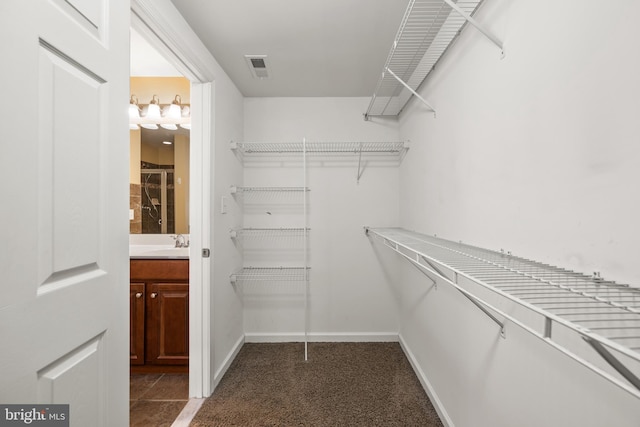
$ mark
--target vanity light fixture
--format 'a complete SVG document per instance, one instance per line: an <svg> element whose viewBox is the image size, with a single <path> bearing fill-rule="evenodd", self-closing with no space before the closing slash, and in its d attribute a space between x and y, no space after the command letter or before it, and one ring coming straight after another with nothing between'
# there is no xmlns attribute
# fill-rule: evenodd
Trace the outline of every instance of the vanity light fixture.
<svg viewBox="0 0 640 427"><path fill-rule="evenodd" d="M153 95L152 99L147 107L143 108L142 112L144 117L149 120L154 120L159 121L161 118L161 113L159 103L159 99L157 95ZM154 123L146 123L139 125L146 129L154 129L152 130L158 129L158 125Z"/></svg>
<svg viewBox="0 0 640 427"><path fill-rule="evenodd" d="M182 118L190 118L190 107L185 105L182 109L181 114ZM181 123L179 127L189 130L191 129L191 125L190 121L187 123Z"/></svg>
<svg viewBox="0 0 640 427"><path fill-rule="evenodd" d="M178 120L182 117L181 112L181 96L177 94L170 105L165 106L162 110L162 116L167 119ZM160 126L165 129L172 130L177 130L176 124L172 123L162 123Z"/></svg>
<svg viewBox="0 0 640 427"><path fill-rule="evenodd" d="M161 106L158 95L154 95L148 105L139 105L137 96L132 94L130 100L129 113L130 129L135 130L141 128L156 130L161 127L168 130L177 130L179 126L184 129L191 130L190 115L190 109L189 105L183 106L180 94L175 95L174 100L168 105Z"/></svg>
<svg viewBox="0 0 640 427"><path fill-rule="evenodd" d="M130 126L130 130L135 130L139 129L139 125L130 122L133 120L140 119L140 109L138 105L138 99L136 95L132 94L130 98L129 112Z"/></svg>

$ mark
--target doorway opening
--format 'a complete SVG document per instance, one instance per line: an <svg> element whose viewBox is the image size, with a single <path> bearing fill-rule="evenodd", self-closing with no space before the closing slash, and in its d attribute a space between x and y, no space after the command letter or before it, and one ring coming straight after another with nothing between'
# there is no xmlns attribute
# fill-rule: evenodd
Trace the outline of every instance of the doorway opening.
<svg viewBox="0 0 640 427"><path fill-rule="evenodd" d="M170 3L157 4L146 0L131 0L131 38L139 37L147 47L137 54L132 48L131 63L147 55L157 54L165 65L169 64L190 82L191 127L189 149L189 200L188 205L189 249L189 398L200 398L211 395L214 386L212 328L212 298L210 285L213 263L209 255L212 242L211 228L212 161L212 147L214 135L213 108L215 95L214 72L209 62L202 60L209 54L203 47L196 49L199 41L189 28L182 25L179 14ZM176 91L165 96L160 100L167 103L176 96Z"/></svg>
<svg viewBox="0 0 640 427"><path fill-rule="evenodd" d="M190 122L183 121L186 110L190 115L190 94L191 82L179 72L138 33L131 28L131 62L130 85L131 106L134 101L142 118L150 116L151 105L157 105L161 111L176 105L180 107L182 122L169 124L164 111L155 123L130 123L130 242L137 246L189 246L191 228L190 201L191 151ZM189 303L191 283L188 272L190 260L169 254L131 260L131 324L130 415L132 422L136 419L148 420L161 414L167 418L175 418L186 404L190 396L189 352L191 339ZM150 276L139 262L161 262L163 270L170 269L168 277L159 277L152 266ZM174 411L169 415L166 404ZM156 420L166 423L171 419ZM163 408L153 408L160 403Z"/></svg>

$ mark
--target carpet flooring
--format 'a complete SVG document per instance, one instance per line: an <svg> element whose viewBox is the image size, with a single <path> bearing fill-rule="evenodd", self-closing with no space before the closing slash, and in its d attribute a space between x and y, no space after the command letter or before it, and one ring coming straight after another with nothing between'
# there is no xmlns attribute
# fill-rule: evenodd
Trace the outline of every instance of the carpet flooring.
<svg viewBox="0 0 640 427"><path fill-rule="evenodd" d="M304 362L304 345L300 343L245 343L212 396L206 400L192 422L191 427L228 426L413 426L436 427L442 424L398 343L309 343L308 352L309 360Z"/></svg>

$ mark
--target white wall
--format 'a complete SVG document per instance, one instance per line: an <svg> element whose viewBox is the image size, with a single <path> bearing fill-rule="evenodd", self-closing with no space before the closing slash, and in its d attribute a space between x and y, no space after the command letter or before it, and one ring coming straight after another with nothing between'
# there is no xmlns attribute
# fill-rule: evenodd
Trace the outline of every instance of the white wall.
<svg viewBox="0 0 640 427"><path fill-rule="evenodd" d="M214 144L212 148L212 187L211 208L212 240L211 305L213 312L213 322L212 336L213 352L212 383L217 385L233 358L244 335L241 297L230 283L229 275L242 265L242 258L228 238L228 230L242 225L242 216L237 207L229 200L226 214L221 213L221 205L222 197L229 198L229 189L232 184L242 185L242 166L236 160L229 148L229 141L243 139L243 97L236 87L221 69L214 82L214 96L215 104L213 110Z"/></svg>
<svg viewBox="0 0 640 427"><path fill-rule="evenodd" d="M640 273L636 260L640 228L636 223L640 209L640 195L635 184L640 174L636 164L640 156L639 49L640 29L634 23L640 4L631 0L615 2L617 6L603 9L600 1L537 2L490 0L483 5L479 15L506 44L506 57L500 61L498 49L472 28L468 28L420 93L438 110L436 120L415 103L401 119L403 137L413 140L413 148L402 169L402 216L404 225L444 237L492 248L504 248L518 254L589 273L597 269L606 277L624 283L640 283Z"/></svg>
<svg viewBox="0 0 640 427"><path fill-rule="evenodd" d="M392 290L363 230L363 225L393 225L399 221L398 188L399 171L397 167L368 167L357 184L357 156L349 155L334 163L319 162L317 157L310 157L307 175L309 195L310 256L311 271L309 328L312 339L393 339L398 329L396 312ZM369 102L369 98L245 98L245 140L259 142L320 141L398 141L397 122L365 122L362 115ZM245 285L245 331L248 340L297 339L304 329L302 286L297 290L284 285L264 284L261 291ZM302 186L303 177L300 163L289 162L285 164L245 162L244 181L246 186ZM245 210L245 226L301 227L303 222L300 211L286 213L284 223L276 218L278 211L269 215L255 207ZM281 265L272 252L253 253L244 262ZM287 220L299 223L286 225Z"/></svg>
<svg viewBox="0 0 640 427"><path fill-rule="evenodd" d="M640 270L637 266L640 202L639 182L640 136L640 28L634 22L640 11L639 1L617 1L604 7L602 1L563 1L487 0L476 17L506 43L506 58L500 59L499 50L474 29L468 27L419 92L437 109L437 119L414 100L400 118L401 137L412 141L412 147L400 170L400 224L405 228L494 249L504 248L517 255L588 273L599 270L605 278L640 285ZM637 425L640 414L640 401L586 370L570 363L555 350L513 328L505 341L496 337L496 327L461 296L443 287L429 291L429 282L408 266L403 268L403 280L397 289L401 319L400 331L407 347L456 426L564 426Z"/></svg>

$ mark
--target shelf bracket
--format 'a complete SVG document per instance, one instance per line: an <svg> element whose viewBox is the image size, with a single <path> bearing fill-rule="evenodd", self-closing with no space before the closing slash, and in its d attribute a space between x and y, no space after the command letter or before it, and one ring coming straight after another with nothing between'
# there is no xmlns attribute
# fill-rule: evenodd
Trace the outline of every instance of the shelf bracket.
<svg viewBox="0 0 640 427"><path fill-rule="evenodd" d="M477 21L471 16L463 10L455 3L451 0L444 0L450 7L463 17L464 17L466 21L472 25L493 43L501 50L501 58L505 58L505 54L503 44L500 40L485 28Z"/></svg>
<svg viewBox="0 0 640 427"><path fill-rule="evenodd" d="M460 288L456 286L456 289L471 302L480 310L492 320L500 327L500 333L502 338L506 338L505 327L503 323L486 308L474 297L464 292L462 292ZM446 275L424 256L421 256L421 259L429 265L433 271L443 279L451 283L455 283L457 286L457 283L449 279Z"/></svg>
<svg viewBox="0 0 640 427"><path fill-rule="evenodd" d="M434 108L421 96L412 88L392 71L388 67L384 70L389 73L392 76L408 90L424 104L428 107L429 111L432 111L434 114L434 118L436 112Z"/></svg>
<svg viewBox="0 0 640 427"><path fill-rule="evenodd" d="M613 368L638 390L640 390L640 379L632 372L610 352L600 343L588 337L582 337L589 345L591 345L596 352Z"/></svg>
<svg viewBox="0 0 640 427"><path fill-rule="evenodd" d="M434 282L436 281L426 273L427 271L452 286L456 289L494 322L500 327L500 335L504 340L506 337L505 324L488 310L493 307L460 287L457 283L450 279L430 260L423 255L406 247L415 257L410 256L398 247L397 243L389 240L382 236L374 232L373 236L383 240L384 244L392 249L415 266L427 277ZM371 236L369 227L365 226L364 228L366 236ZM426 265L419 261L422 260Z"/></svg>
<svg viewBox="0 0 640 427"><path fill-rule="evenodd" d="M443 279L449 282L454 282L446 276L446 275L424 256L420 256L421 259L428 264L431 269L436 272L438 276L439 276Z"/></svg>
<svg viewBox="0 0 640 427"><path fill-rule="evenodd" d="M424 267L422 266L418 263L411 262L410 264L426 277L428 279L432 282L432 284L437 291L438 288L437 283L428 273L423 270Z"/></svg>

